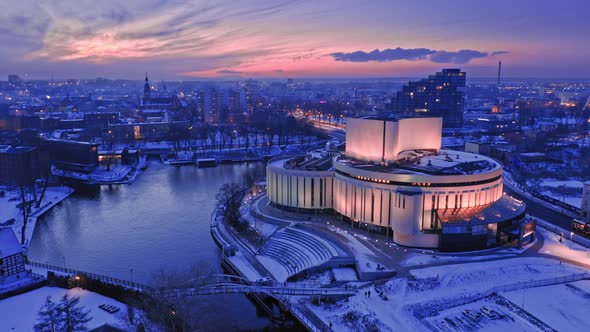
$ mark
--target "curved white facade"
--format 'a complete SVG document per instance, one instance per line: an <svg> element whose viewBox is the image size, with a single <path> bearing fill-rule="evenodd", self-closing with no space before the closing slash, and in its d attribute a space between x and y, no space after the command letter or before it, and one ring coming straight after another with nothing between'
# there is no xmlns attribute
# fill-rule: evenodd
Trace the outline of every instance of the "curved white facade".
<svg viewBox="0 0 590 332"><path fill-rule="evenodd" d="M390 227L393 231L394 239L396 243L408 246L434 248L439 247L439 232L441 227L435 216L437 210L451 210L488 205L500 199L503 193L502 168L498 163L496 167L491 171L478 174L454 175L400 174L392 174L365 170L361 168L348 166L335 160L334 204L333 209L337 212L354 220L385 227Z"/></svg>
<svg viewBox="0 0 590 332"><path fill-rule="evenodd" d="M298 209L331 209L333 206L333 191L334 171L312 171L286 167L286 163L290 158L283 158L270 161L267 166L267 194L270 201L281 206Z"/></svg>

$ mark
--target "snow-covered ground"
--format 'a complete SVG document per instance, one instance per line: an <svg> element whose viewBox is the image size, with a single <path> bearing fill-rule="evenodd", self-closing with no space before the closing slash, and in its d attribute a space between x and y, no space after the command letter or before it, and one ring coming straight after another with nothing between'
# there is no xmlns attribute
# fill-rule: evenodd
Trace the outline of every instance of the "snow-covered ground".
<svg viewBox="0 0 590 332"><path fill-rule="evenodd" d="M122 322L122 317L127 316L127 305L102 295L78 288L69 290L56 287L50 287L46 286L26 293L5 299L0 301L0 325L2 331L33 331L37 320L37 313L44 303L46 297L51 296L53 301L57 302L61 297L67 293L73 297L80 297L80 305L85 307L90 310L90 315L92 319L87 325L88 329L93 329L105 324L116 326ZM112 305L121 309L118 313L111 314L97 307L102 304Z"/></svg>
<svg viewBox="0 0 590 332"><path fill-rule="evenodd" d="M582 189L583 187L583 183L582 181L574 180L563 180L549 179L545 179L541 182L541 186L547 187L556 188L563 186L570 188Z"/></svg>
<svg viewBox="0 0 590 332"><path fill-rule="evenodd" d="M366 237L352 233L338 227L333 226L329 228L335 232L347 238L349 247L353 252L354 256L358 263L357 268L362 272L373 272L377 270L378 262L377 258L373 251L365 246L357 237L361 237L366 239Z"/></svg>
<svg viewBox="0 0 590 332"><path fill-rule="evenodd" d="M352 268L333 268L332 271L335 280L338 281L357 281L358 279L356 271Z"/></svg>
<svg viewBox="0 0 590 332"><path fill-rule="evenodd" d="M423 320L445 309L477 301L485 293L503 286L510 286L523 282L528 283L569 276L587 272L585 269L551 259L538 257L523 257L483 262L475 262L460 264L452 264L411 270L412 278L394 278L384 283L360 289L358 294L345 301L319 306L308 304L311 309L328 324L332 321L335 331L363 331L377 328L384 331L395 330L430 330ZM371 297L364 295L367 290L371 291ZM552 294L545 294L550 298ZM517 325L512 326L518 330Z"/></svg>
<svg viewBox="0 0 590 332"><path fill-rule="evenodd" d="M561 264L560 261L541 257L526 257L524 258L514 258L502 260L438 266L411 270L411 274L419 279L423 279L436 278L441 287L448 288L452 288L454 292L473 289L484 289L493 283L496 286L512 284L524 281L539 280L565 276L573 274L586 272L585 269L576 267L568 264Z"/></svg>
<svg viewBox="0 0 590 332"><path fill-rule="evenodd" d="M537 232L541 234L544 238L543 246L540 251L542 253L557 256L576 261L580 263L590 265L590 249L582 246L574 242L569 239L570 234L566 234L561 243L559 241L560 236L541 227L537 227ZM577 237L582 235L574 234L572 235Z"/></svg>
<svg viewBox="0 0 590 332"><path fill-rule="evenodd" d="M423 265L428 264L449 262L458 261L475 261L487 259L492 258L498 258L502 257L507 258L514 257L517 255L514 253L496 254L491 254L487 255L483 254L480 256L461 256L432 254L412 253L407 255L407 258L400 263L405 266Z"/></svg>
<svg viewBox="0 0 590 332"><path fill-rule="evenodd" d="M5 191L4 197L0 197L0 223L4 226L11 226L20 242L22 231L23 220L22 211L17 207L21 202L20 193L19 189L9 189L4 187L0 187L0 191ZM25 237L27 241L31 239L33 234L37 218L50 209L65 199L73 193L73 189L63 186L47 187L42 203L38 209L34 204L27 224ZM37 188L40 195L40 188Z"/></svg>
<svg viewBox="0 0 590 332"><path fill-rule="evenodd" d="M562 201L569 205L580 208L582 203L582 199L581 194L579 196L567 195L564 196L560 194L550 190L542 190L544 191L540 191L540 194L550 197L557 200Z"/></svg>
<svg viewBox="0 0 590 332"><path fill-rule="evenodd" d="M559 331L588 331L590 326L587 315L590 302L590 280L582 280L577 282L527 289L501 293L502 296L519 305L524 304L524 309L542 320L551 327Z"/></svg>

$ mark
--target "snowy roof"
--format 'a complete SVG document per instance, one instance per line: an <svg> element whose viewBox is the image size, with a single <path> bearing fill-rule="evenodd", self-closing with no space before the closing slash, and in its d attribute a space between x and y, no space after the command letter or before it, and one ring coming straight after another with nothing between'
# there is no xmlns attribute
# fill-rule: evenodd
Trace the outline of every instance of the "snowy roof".
<svg viewBox="0 0 590 332"><path fill-rule="evenodd" d="M531 157L541 157L546 155L545 153L537 152L529 152L527 153L523 153L519 154L522 156Z"/></svg>
<svg viewBox="0 0 590 332"><path fill-rule="evenodd" d="M9 226L4 228L0 228L0 257L6 257L14 255L20 253L22 253L22 249L18 241L16 236L13 231Z"/></svg>
<svg viewBox="0 0 590 332"><path fill-rule="evenodd" d="M418 174L441 175L456 175L477 174L484 173L496 170L502 167L500 163L490 158L481 155L459 151L447 150L441 150L440 153L435 153L425 150L410 150L400 153L400 159L397 161L388 165L367 162L358 160L344 156L340 156L337 160L337 162L353 167L371 171L396 174Z"/></svg>

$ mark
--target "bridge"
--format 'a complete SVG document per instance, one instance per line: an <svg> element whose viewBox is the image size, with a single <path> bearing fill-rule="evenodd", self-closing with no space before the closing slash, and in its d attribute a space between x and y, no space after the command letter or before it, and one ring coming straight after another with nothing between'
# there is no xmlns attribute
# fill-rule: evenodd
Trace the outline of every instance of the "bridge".
<svg viewBox="0 0 590 332"><path fill-rule="evenodd" d="M245 278L233 275L217 274L197 277L191 280L184 285L177 287L154 287L139 283L77 270L36 262L27 261L28 267L35 267L42 270L36 272L51 271L61 275L76 276L84 276L108 284L117 285L122 287L150 293L159 293L166 296L199 296L206 295L247 293L261 293L269 295L276 298L284 296L351 296L356 294L356 290L349 287L323 287L317 284L311 283L299 283L277 282L269 278L265 278L257 281L252 281Z"/></svg>
<svg viewBox="0 0 590 332"><path fill-rule="evenodd" d="M181 288L163 292L173 296L175 292L187 296L224 294L247 293L264 293L274 297L281 296L351 296L356 294L356 290L345 288L302 287L288 286L279 286L247 285L228 283L221 283L217 284L212 284L197 288Z"/></svg>
<svg viewBox="0 0 590 332"><path fill-rule="evenodd" d="M293 296L352 296L356 294L356 289L349 287L323 287L318 284L312 283L302 283L280 282L275 281L269 278L265 278L257 281L253 281L234 275L217 274L198 278L192 280L182 287L162 289L161 294L169 296L192 296L205 295L247 293L263 293L274 297Z"/></svg>

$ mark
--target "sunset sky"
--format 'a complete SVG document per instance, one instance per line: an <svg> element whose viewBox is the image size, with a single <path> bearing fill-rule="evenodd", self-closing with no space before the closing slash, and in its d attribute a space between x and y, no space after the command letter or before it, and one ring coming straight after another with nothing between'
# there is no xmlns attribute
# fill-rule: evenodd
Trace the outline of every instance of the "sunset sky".
<svg viewBox="0 0 590 332"><path fill-rule="evenodd" d="M420 77L446 67L458 67L467 71L470 77L491 77L495 75L498 61L502 61L505 76L518 77L590 78L589 12L590 0L547 0L414 0L410 1L386 0L300 0L283 1L241 0L227 1L103 0L1 0L0 7L0 76L16 73L26 78L48 78L53 72L56 78L89 78L98 77L138 79L147 71L155 79L196 79L200 77Z"/></svg>

